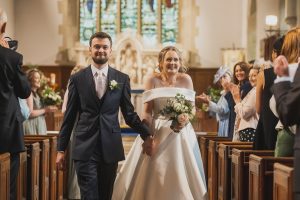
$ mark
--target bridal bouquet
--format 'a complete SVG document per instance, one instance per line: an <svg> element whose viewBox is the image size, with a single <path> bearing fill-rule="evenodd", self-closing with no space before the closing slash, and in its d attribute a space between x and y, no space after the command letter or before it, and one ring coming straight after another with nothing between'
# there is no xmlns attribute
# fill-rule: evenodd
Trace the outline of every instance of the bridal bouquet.
<svg viewBox="0 0 300 200"><path fill-rule="evenodd" d="M56 92L50 87L46 85L42 91L41 92L41 98L43 99L41 99L44 105L48 106L49 105L60 105L62 103L62 99L58 92Z"/></svg>
<svg viewBox="0 0 300 200"><path fill-rule="evenodd" d="M184 95L180 94L176 94L175 98L171 98L167 100L167 104L160 112L161 115L166 117L170 120L172 121L170 128L175 132L179 132L180 131L179 127L183 126L193 119L194 115L194 107L191 103L191 102L186 99Z"/></svg>

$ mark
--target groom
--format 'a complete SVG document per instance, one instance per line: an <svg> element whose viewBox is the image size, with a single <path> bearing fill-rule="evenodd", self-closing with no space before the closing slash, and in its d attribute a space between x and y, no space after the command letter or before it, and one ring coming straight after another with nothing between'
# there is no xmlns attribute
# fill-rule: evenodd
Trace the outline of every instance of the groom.
<svg viewBox="0 0 300 200"><path fill-rule="evenodd" d="M92 199L107 200L111 199L114 181L116 176L118 161L124 160L124 152L121 135L121 131L118 119L118 113L120 108L127 124L140 134L144 141L144 150L148 155L152 148L152 141L148 127L142 122L134 110L131 100L130 78L125 74L112 68L108 64L108 60L112 52L112 40L110 36L103 32L97 32L91 36L89 44L89 51L92 58L92 64L88 67L70 77L68 101L63 123L60 131L58 143L58 150L56 162L59 169L64 169L64 154L68 144L77 115L78 113L78 119L74 131L74 137L72 157L74 162L81 194L81 199L88 200Z"/></svg>

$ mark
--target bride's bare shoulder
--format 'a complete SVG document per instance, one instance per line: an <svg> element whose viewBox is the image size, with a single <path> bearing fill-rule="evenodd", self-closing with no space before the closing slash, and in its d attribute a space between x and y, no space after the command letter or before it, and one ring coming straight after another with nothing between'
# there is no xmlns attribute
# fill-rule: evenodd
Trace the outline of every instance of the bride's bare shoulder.
<svg viewBox="0 0 300 200"><path fill-rule="evenodd" d="M193 80L191 79L190 75L189 75L185 73L178 73L178 78L180 81L189 82Z"/></svg>
<svg viewBox="0 0 300 200"><path fill-rule="evenodd" d="M189 89L193 89L193 82L191 77L189 77L191 76L185 73L179 73L178 76L178 80L180 83L181 84L188 88Z"/></svg>

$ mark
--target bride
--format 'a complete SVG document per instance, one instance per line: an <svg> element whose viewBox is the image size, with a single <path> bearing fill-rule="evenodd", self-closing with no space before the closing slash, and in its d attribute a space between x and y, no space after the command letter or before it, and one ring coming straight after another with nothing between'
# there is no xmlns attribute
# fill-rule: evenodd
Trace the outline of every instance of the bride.
<svg viewBox="0 0 300 200"><path fill-rule="evenodd" d="M162 49L158 57L160 73L152 75L146 83L143 98L144 105L143 118L152 130L154 144L150 156L143 153L143 141L138 135L117 177L114 187L112 200L188 200L198 200L207 199L207 192L203 167L201 156L195 133L192 126L189 122L179 124L178 128L181 132L174 132L170 127L171 121L160 115L160 111L166 106L167 99L173 98L179 93L185 96L185 98L194 103L195 94L190 76L184 73L181 55L178 49L172 46L169 46Z"/></svg>

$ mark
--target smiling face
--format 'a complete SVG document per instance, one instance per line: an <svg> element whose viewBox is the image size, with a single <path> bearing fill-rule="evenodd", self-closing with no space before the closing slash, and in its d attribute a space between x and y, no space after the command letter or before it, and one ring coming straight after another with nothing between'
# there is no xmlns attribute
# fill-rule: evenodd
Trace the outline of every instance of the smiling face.
<svg viewBox="0 0 300 200"><path fill-rule="evenodd" d="M241 82L246 79L246 74L244 70L242 69L240 65L237 65L234 72L236 79L240 82Z"/></svg>
<svg viewBox="0 0 300 200"><path fill-rule="evenodd" d="M91 56L95 66L100 65L107 63L112 51L111 46L110 40L107 38L93 38L91 42L91 47L89 48Z"/></svg>
<svg viewBox="0 0 300 200"><path fill-rule="evenodd" d="M249 73L249 80L252 87L255 87L257 82L257 77L259 70L257 69L252 68Z"/></svg>
<svg viewBox="0 0 300 200"><path fill-rule="evenodd" d="M30 79L31 86L33 89L37 89L40 88L41 84L41 77L40 73L36 71L35 73L34 71Z"/></svg>
<svg viewBox="0 0 300 200"><path fill-rule="evenodd" d="M176 51L170 50L168 51L167 51L160 64L161 71L166 74L173 75L177 73L178 73L180 66L180 59Z"/></svg>

